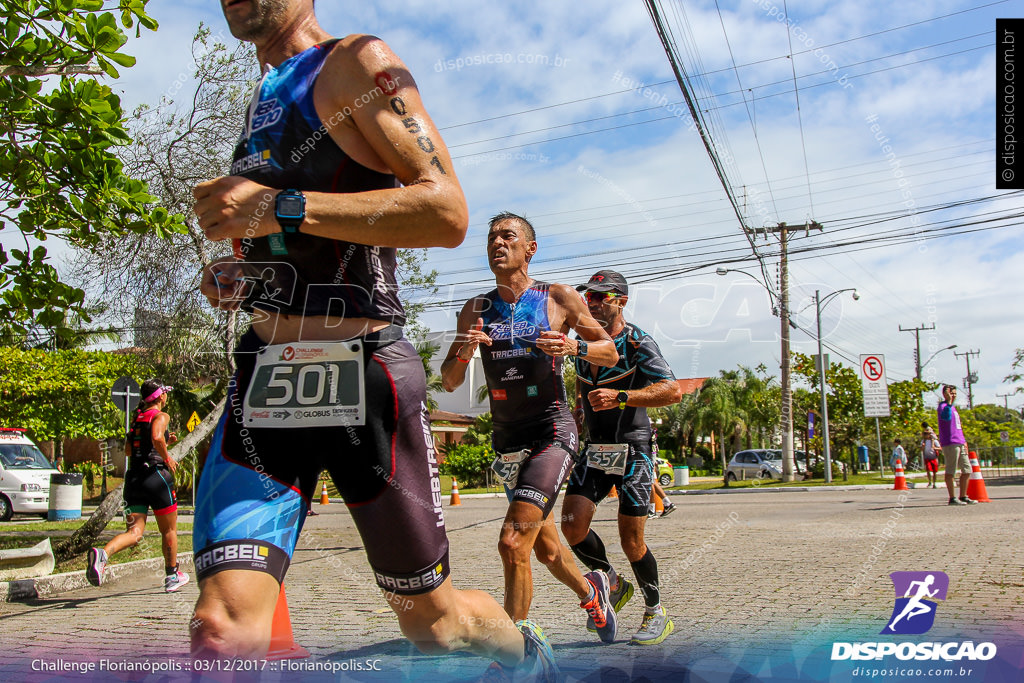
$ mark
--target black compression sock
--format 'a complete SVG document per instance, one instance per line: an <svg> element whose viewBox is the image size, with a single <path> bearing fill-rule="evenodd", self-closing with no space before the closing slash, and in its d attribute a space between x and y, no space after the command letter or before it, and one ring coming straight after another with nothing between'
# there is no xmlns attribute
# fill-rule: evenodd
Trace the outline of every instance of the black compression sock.
<svg viewBox="0 0 1024 683"><path fill-rule="evenodd" d="M634 574L644 595L645 605L649 607L654 607L660 604L660 593L658 585L658 576L657 563L649 548L640 560L631 563Z"/></svg>
<svg viewBox="0 0 1024 683"><path fill-rule="evenodd" d="M170 575L175 574L178 570L178 566L177 564L171 567L169 567L165 566L165 575Z"/></svg>
<svg viewBox="0 0 1024 683"><path fill-rule="evenodd" d="M579 543L570 547L579 560L591 570L599 570L607 572L612 568L608 561L605 547L599 536L591 529L585 539Z"/></svg>

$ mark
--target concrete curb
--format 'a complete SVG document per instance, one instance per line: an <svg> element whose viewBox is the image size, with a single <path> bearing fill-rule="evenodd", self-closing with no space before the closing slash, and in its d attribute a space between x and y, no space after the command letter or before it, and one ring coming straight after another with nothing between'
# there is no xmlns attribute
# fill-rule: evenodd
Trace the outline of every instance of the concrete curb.
<svg viewBox="0 0 1024 683"><path fill-rule="evenodd" d="M71 572L9 582L0 582L0 602L17 602L50 597L91 586L86 579L84 571ZM163 567L163 558L159 557L108 566L104 581L104 585L126 578L149 572L160 571ZM187 552L178 554L179 566L183 569L193 569L193 552Z"/></svg>
<svg viewBox="0 0 1024 683"><path fill-rule="evenodd" d="M824 486L798 487L771 487L767 488L757 487L745 487L741 488L694 490L690 491L684 490L666 490L667 495L696 495L719 494L763 493L778 492L801 492L824 491L852 491L886 489L893 490L892 485L882 484L875 485Z"/></svg>

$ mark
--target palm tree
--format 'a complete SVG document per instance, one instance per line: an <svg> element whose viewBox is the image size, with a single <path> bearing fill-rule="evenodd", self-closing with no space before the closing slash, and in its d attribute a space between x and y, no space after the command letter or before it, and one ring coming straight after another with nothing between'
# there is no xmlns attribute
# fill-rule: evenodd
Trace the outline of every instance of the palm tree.
<svg viewBox="0 0 1024 683"><path fill-rule="evenodd" d="M680 418L699 434L714 434L718 436L723 469L726 467L726 453L725 438L727 434L734 436L738 429L742 429L743 423L735 403L734 388L729 380L723 377L710 378L692 395L692 399L684 402Z"/></svg>
<svg viewBox="0 0 1024 683"><path fill-rule="evenodd" d="M444 391L442 378L439 374L433 372L431 365L431 361L436 353L440 348L440 345L425 341L420 341L415 344L416 350L421 359L426 377L426 389L427 393L426 404L429 412L438 409L438 404L434 396L437 393Z"/></svg>

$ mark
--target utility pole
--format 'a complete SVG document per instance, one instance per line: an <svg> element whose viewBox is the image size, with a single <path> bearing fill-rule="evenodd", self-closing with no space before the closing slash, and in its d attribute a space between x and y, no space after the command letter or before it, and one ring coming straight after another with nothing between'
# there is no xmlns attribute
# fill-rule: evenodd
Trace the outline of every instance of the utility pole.
<svg viewBox="0 0 1024 683"><path fill-rule="evenodd" d="M969 408L973 410L973 387L974 379L970 367L970 360L971 356L976 356L980 355L980 350L968 350L968 351L961 353L954 351L954 356L964 356L966 360L966 364L967 374L966 381L968 392Z"/></svg>
<svg viewBox="0 0 1024 683"><path fill-rule="evenodd" d="M916 377L919 382L922 378L921 374L922 368L921 362L920 343L919 333L923 330L935 330L935 325L933 322L930 327L925 327L923 324L919 327L913 327L903 328L901 324L899 327L899 331L910 332L915 332L915 357Z"/></svg>
<svg viewBox="0 0 1024 683"><path fill-rule="evenodd" d="M781 390L782 400L781 413L783 434L782 439L782 481L795 481L791 378L789 298L788 285L788 240L790 228L784 221L773 228L745 228L747 232L778 235L780 243L780 288L779 305L781 348ZM809 221L804 226L805 231L822 230L821 224L815 221Z"/></svg>
<svg viewBox="0 0 1024 683"><path fill-rule="evenodd" d="M1003 397L1004 399L1004 407L1006 411L1009 411L1008 404L1008 398L1011 396L1016 395L1013 393L1009 393L1007 394L997 394L998 397Z"/></svg>

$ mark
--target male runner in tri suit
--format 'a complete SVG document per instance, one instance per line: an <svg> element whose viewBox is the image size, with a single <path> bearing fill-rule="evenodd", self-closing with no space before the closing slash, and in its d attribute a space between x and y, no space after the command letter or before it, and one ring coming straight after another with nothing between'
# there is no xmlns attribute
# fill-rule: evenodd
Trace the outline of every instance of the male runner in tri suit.
<svg viewBox="0 0 1024 683"><path fill-rule="evenodd" d="M425 378L419 356L401 333L406 318L396 292L396 248L458 245L464 238L469 214L447 150L425 109L411 74L383 41L363 34L334 40L318 25L311 0L221 0L233 36L254 43L266 74L254 94L230 175L202 183L194 191L199 224L210 240L234 239L235 255L204 267L201 290L214 307L252 311L252 327L239 342L235 355L238 369L200 481L194 530L195 562L201 590L192 625L192 652L203 657L260 657L267 651L277 597L321 470L329 470L360 532L376 581L397 615L402 632L422 651L438 653L467 649L541 675L555 667L549 645L532 623L516 628L493 598L483 591L457 591L452 587L436 459L425 411Z"/></svg>
<svg viewBox="0 0 1024 683"><path fill-rule="evenodd" d="M629 297L626 279L616 271L602 270L577 289L585 290L589 311L615 341L620 361L613 367L599 367L577 356L577 420L588 427L588 444L570 479L562 511L562 531L578 558L592 570L604 570L612 580L611 600L615 610L621 609L633 594L633 585L611 567L602 540L590 527L596 506L615 485L619 490L618 528L622 547L644 595L646 609L640 628L630 641L634 645L660 644L674 628L660 602L656 561L643 539L655 470L651 427L646 408L670 405L681 400L682 391L655 341L646 332L623 319L623 309Z"/></svg>
<svg viewBox="0 0 1024 683"><path fill-rule="evenodd" d="M600 571L583 576L560 539L550 515L560 490L573 466L578 450L577 430L569 412L562 375L563 355L580 355L599 365L612 365L618 360L611 339L589 315L578 294L566 285L536 282L528 274L529 262L538 249L534 228L524 217L504 212L491 219L487 242L488 261L498 288L467 301L458 317L457 335L441 367L444 388L450 392L463 383L467 366L480 344L493 421L493 445L497 455L494 467L509 493L510 502L498 544L505 572L505 610L516 620L526 618L532 598L531 550L556 578L576 592L597 625L602 641L613 642L615 634L614 612L608 608L608 578ZM564 333L575 329L583 341L567 339Z"/></svg>
<svg viewBox="0 0 1024 683"><path fill-rule="evenodd" d="M173 388L154 378L142 383L140 401L125 444L126 468L123 491L123 501L128 529L112 539L102 548L92 548L88 551L86 574L87 579L93 586L100 586L103 582L109 557L140 542L145 530L148 511L152 508L159 528L165 565L165 592L176 592L190 580L188 574L178 569L177 554L177 508L174 475L178 463L169 455L167 447L176 443L177 437L168 431L169 414L162 412L168 401L168 392Z"/></svg>

